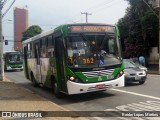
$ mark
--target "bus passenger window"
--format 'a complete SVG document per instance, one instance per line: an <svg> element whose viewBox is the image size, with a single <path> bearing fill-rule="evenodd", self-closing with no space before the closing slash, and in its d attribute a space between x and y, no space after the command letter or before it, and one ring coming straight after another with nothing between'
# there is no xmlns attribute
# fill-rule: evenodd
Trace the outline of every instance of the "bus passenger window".
<svg viewBox="0 0 160 120"><path fill-rule="evenodd" d="M51 43L53 47L54 45L54 36L52 36L52 43Z"/></svg>
<svg viewBox="0 0 160 120"><path fill-rule="evenodd" d="M45 38L46 46L47 48L48 46L48 37Z"/></svg>

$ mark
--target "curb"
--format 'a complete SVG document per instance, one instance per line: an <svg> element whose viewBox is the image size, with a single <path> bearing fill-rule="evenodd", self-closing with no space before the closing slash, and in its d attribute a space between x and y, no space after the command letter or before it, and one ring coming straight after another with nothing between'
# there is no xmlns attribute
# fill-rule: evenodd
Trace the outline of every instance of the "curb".
<svg viewBox="0 0 160 120"><path fill-rule="evenodd" d="M160 72L156 71L151 71L149 72L148 70L147 74L151 74L160 75Z"/></svg>
<svg viewBox="0 0 160 120"><path fill-rule="evenodd" d="M15 83L9 79L5 77L4 76L4 80L1 82L12 82Z"/></svg>

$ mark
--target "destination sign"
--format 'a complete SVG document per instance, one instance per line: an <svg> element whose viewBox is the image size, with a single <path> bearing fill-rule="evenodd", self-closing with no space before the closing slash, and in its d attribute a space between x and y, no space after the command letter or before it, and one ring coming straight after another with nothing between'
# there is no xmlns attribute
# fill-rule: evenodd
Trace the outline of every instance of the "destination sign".
<svg viewBox="0 0 160 120"><path fill-rule="evenodd" d="M107 26L103 25L104 26L70 26L70 31L73 32L115 32L115 27L111 26Z"/></svg>

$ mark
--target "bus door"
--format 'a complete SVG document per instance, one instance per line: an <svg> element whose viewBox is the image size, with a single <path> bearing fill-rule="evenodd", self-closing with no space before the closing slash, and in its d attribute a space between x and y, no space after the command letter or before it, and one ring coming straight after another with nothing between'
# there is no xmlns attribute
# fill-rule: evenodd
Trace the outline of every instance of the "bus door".
<svg viewBox="0 0 160 120"><path fill-rule="evenodd" d="M25 69L24 67L25 74L27 79L29 79L28 66L28 58L27 54L28 48L26 45L24 48L24 65Z"/></svg>
<svg viewBox="0 0 160 120"><path fill-rule="evenodd" d="M40 44L41 43L37 42L34 44L35 58L35 67L36 65L35 72L35 76L38 83L42 83L42 79L41 70L40 57Z"/></svg>
<svg viewBox="0 0 160 120"><path fill-rule="evenodd" d="M57 60L56 59L57 78L60 84L61 89L64 91L66 90L66 85L64 71L65 65L64 54L65 56L63 38L61 37L56 37L55 40L55 56Z"/></svg>

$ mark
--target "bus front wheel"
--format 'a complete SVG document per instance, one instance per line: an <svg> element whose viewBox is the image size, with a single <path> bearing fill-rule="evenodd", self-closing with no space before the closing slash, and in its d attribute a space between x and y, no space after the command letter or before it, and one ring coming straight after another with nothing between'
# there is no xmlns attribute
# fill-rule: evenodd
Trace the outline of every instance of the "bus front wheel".
<svg viewBox="0 0 160 120"><path fill-rule="evenodd" d="M61 92L59 91L58 86L56 82L52 82L52 89L56 98L62 98L63 96Z"/></svg>

